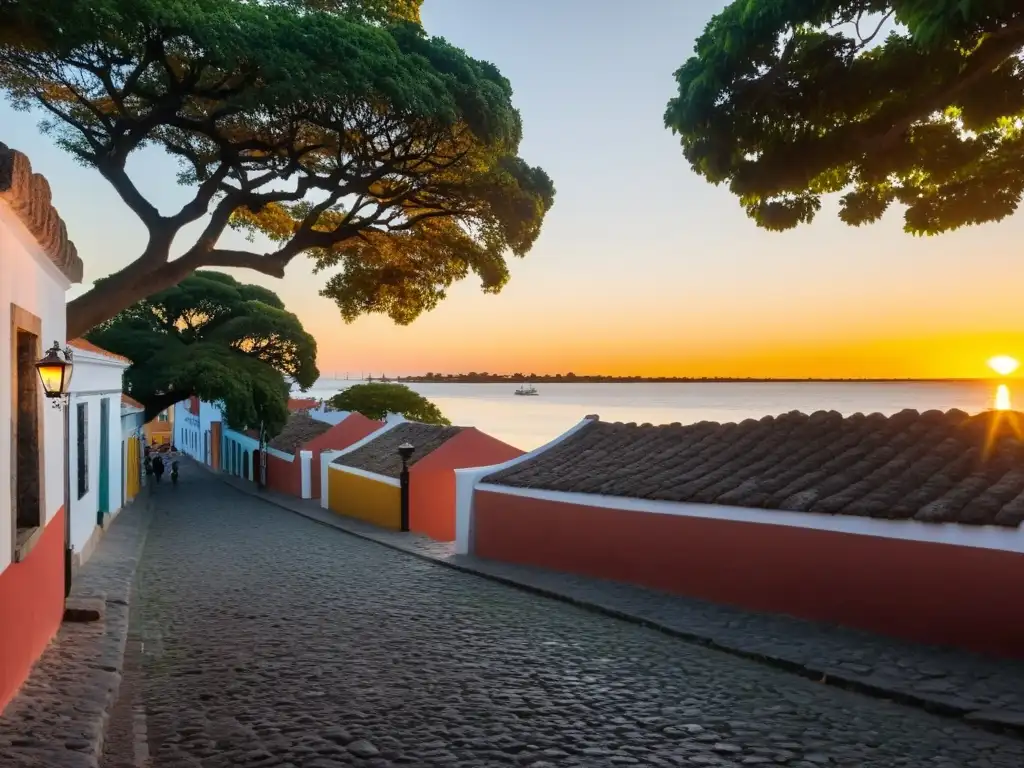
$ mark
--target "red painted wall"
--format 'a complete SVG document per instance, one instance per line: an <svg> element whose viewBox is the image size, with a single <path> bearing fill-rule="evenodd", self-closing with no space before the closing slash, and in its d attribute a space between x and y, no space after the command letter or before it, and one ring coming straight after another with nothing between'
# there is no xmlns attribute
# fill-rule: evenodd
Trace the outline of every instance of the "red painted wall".
<svg viewBox="0 0 1024 768"><path fill-rule="evenodd" d="M272 490L301 497L301 463L297 455L293 462L288 462L267 452L267 485Z"/></svg>
<svg viewBox="0 0 1024 768"><path fill-rule="evenodd" d="M288 462L268 453L267 458L267 484L273 490L293 495L301 498L302 484L300 451L307 450L312 452L311 472L311 498L320 498L320 455L322 450L340 450L348 447L384 425L380 422L374 421L358 413L352 413L341 422L317 437L302 445L296 450L294 462Z"/></svg>
<svg viewBox="0 0 1024 768"><path fill-rule="evenodd" d="M522 451L473 428L466 428L410 468L410 531L426 534L437 541L453 541L455 537L456 483L455 469L494 465L522 456Z"/></svg>
<svg viewBox="0 0 1024 768"><path fill-rule="evenodd" d="M474 503L475 555L643 585L711 601L853 627L927 643L945 644L1011 657L1024 658L1024 612L1020 608L1019 585L1024 584L1024 555L977 548L899 540L790 527L614 510L477 491Z"/></svg>
<svg viewBox="0 0 1024 768"><path fill-rule="evenodd" d="M10 564L0 575L0 689L0 711L5 707L28 676L33 664L43 652L58 629L63 615L64 599L63 553L64 513L63 506L46 526L41 539L23 562Z"/></svg>
<svg viewBox="0 0 1024 768"><path fill-rule="evenodd" d="M383 422L372 420L358 413L351 413L348 417L321 435L302 446L303 450L309 450L313 452L311 468L311 498L319 498L321 489L321 451L326 450L341 450L347 448L383 426Z"/></svg>

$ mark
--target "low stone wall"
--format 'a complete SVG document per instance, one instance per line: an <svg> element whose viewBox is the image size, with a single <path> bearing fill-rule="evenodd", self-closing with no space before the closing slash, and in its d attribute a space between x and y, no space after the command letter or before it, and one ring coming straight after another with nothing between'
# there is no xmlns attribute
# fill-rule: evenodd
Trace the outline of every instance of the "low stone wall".
<svg viewBox="0 0 1024 768"><path fill-rule="evenodd" d="M952 646L1010 657L1024 658L1024 622L1015 588L1024 578L1024 559L1018 530L893 521L682 504L482 485L475 490L473 552L480 557L625 582L719 603L861 629L919 642Z"/></svg>

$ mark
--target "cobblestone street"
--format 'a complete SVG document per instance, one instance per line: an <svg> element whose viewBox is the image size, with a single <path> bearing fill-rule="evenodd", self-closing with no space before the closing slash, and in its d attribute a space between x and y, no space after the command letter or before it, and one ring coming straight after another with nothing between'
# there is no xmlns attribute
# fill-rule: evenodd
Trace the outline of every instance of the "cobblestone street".
<svg viewBox="0 0 1024 768"><path fill-rule="evenodd" d="M147 712L148 751L153 768L416 766L828 766L1015 767L1024 766L1024 741L985 732L963 723L825 686L629 624L441 567L319 525L242 494L201 471L188 466L179 487L158 487L133 607L133 633L141 642L141 662L125 683ZM105 768L126 760L108 753Z"/></svg>

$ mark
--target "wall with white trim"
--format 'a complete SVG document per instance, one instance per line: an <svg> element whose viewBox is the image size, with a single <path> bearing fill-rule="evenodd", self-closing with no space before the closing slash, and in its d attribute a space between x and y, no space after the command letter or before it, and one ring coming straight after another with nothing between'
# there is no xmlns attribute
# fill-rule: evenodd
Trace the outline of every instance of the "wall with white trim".
<svg viewBox="0 0 1024 768"><path fill-rule="evenodd" d="M91 553L90 541L95 534L99 523L102 401L107 401L107 460L108 472L106 480L107 515L114 516L123 504L122 488L121 403L123 375L129 364L92 351L73 348L74 366L71 387L68 459L70 475L71 542L79 563L83 564ZM79 406L83 406L86 414L85 435L86 448L85 467L87 486L86 492L79 497L79 431L78 418Z"/></svg>
<svg viewBox="0 0 1024 768"><path fill-rule="evenodd" d="M589 415L565 432L547 443L523 455L500 464L482 467L456 469L456 529L455 552L459 554L468 554L472 553L473 527L473 515L474 493L482 478L492 474L518 465L534 458L574 435L598 417Z"/></svg>
<svg viewBox="0 0 1024 768"><path fill-rule="evenodd" d="M15 305L38 318L41 324L40 348L43 354L56 341L65 344L65 293L71 284L40 248L37 241L11 209L6 201L0 200L0 315L5 325L0 337L0 379L4 384L4 396L0 397L0 472L0 563L0 573L11 564L13 545L10 539L15 511L11 507L11 427L13 415L11 411L11 394L7 385L12 379L11 363L12 355L11 306ZM43 523L47 523L56 515L63 503L63 483L64 461L62 413L40 397L40 416L43 421Z"/></svg>

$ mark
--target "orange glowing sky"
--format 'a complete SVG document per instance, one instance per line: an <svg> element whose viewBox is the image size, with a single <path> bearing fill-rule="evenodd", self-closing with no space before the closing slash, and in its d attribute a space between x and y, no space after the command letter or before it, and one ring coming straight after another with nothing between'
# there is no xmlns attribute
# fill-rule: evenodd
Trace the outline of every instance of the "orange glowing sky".
<svg viewBox="0 0 1024 768"><path fill-rule="evenodd" d="M322 372L381 375L465 371L761 377L989 377L987 359L1000 353L1024 358L1024 316L1019 287L1024 284L1024 218L921 240L903 234L898 210L874 227L851 229L841 224L828 204L812 226L780 235L757 230L728 191L709 186L690 171L673 136L662 127L662 112L673 90L672 72L684 61L707 20L724 5L724 0L646 0L643 14L627 14L619 4L572 0L520 3L491 0L426 0L423 19L427 29L496 64L513 84L527 134L520 154L551 173L559 193L534 252L512 265L512 281L500 296L483 296L472 282L457 286L441 308L403 329L378 316L343 325L332 303L316 295L322 281L303 258L292 263L283 282L239 272L237 276L275 288L318 339ZM27 153L51 182L55 200L84 259L89 282L128 262L141 248L142 229L96 173L79 167L36 131L36 118L3 107L1 140ZM131 167L144 191L166 211L185 200L184 191L167 186L174 164L160 155L144 155Z"/></svg>

